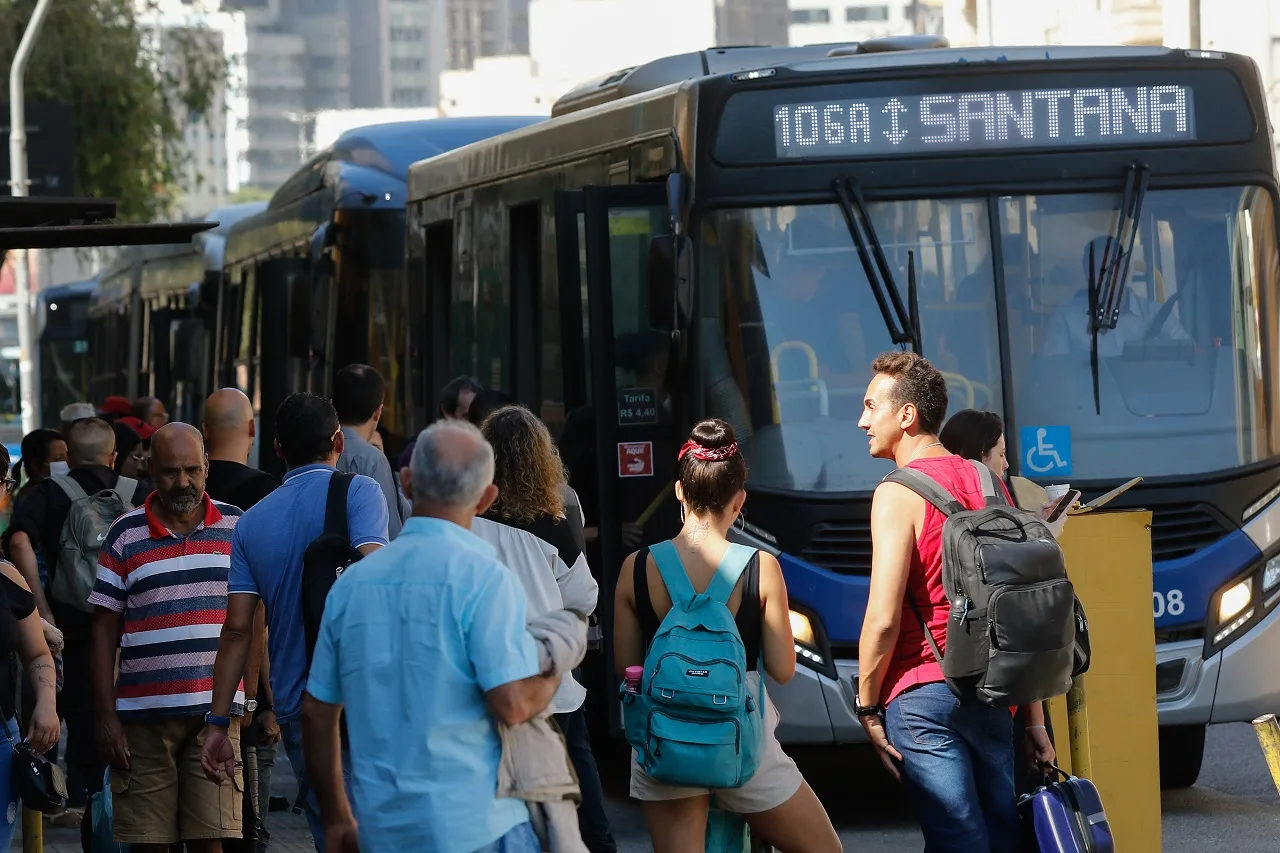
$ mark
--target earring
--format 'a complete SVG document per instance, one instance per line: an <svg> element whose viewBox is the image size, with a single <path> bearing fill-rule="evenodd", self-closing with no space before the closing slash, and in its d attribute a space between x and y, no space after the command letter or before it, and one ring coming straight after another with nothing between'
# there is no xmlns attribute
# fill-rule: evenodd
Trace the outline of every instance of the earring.
<svg viewBox="0 0 1280 853"><path fill-rule="evenodd" d="M745 533L745 512L740 512L737 521L737 525L740 533Z"/></svg>
<svg viewBox="0 0 1280 853"><path fill-rule="evenodd" d="M682 502L679 506L680 518L682 525L686 522L686 511L685 507Z"/></svg>

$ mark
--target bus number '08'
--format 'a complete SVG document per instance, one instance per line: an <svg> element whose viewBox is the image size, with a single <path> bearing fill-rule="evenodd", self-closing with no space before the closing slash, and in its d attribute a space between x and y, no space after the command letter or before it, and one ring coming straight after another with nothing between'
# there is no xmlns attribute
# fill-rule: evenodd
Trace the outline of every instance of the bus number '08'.
<svg viewBox="0 0 1280 853"><path fill-rule="evenodd" d="M1185 605L1182 591L1178 589L1172 589L1163 594L1158 591L1153 592L1153 610L1154 618L1158 619L1165 615L1180 616L1185 612Z"/></svg>

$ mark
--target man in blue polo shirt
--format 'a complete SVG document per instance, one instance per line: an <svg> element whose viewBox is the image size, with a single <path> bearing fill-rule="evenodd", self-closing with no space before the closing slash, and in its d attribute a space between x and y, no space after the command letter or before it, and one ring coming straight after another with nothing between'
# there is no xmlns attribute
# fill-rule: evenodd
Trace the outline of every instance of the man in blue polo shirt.
<svg viewBox="0 0 1280 853"><path fill-rule="evenodd" d="M215 665L212 709L202 757L206 772L216 776L225 762L235 759L225 732L218 724L228 713L233 692L250 646L254 611L260 598L266 604L271 686L283 742L301 788L307 783L299 715L307 672L300 592L304 552L323 531L329 481L345 445L336 410L329 401L304 392L288 396L277 411L275 449L289 469L281 486L240 517L233 540L228 588L228 609ZM351 544L366 556L388 543L388 505L376 480L357 474L348 490L348 527ZM306 815L318 850L323 844L323 831L315 792L307 793Z"/></svg>

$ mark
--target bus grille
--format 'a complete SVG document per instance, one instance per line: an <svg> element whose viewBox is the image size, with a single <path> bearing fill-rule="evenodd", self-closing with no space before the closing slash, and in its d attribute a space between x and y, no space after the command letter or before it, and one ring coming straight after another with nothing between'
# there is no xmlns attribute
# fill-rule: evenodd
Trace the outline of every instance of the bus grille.
<svg viewBox="0 0 1280 853"><path fill-rule="evenodd" d="M1203 505L1193 504L1176 504L1155 507L1153 511L1152 532L1152 561L1172 560L1188 556L1222 538L1228 531L1226 527L1213 512Z"/></svg>
<svg viewBox="0 0 1280 853"><path fill-rule="evenodd" d="M1215 542L1228 532L1227 527L1206 506L1195 504L1177 504L1156 507L1153 511L1152 536L1152 553L1154 561L1170 560L1187 556ZM871 568L871 535L869 521L849 520L831 520L814 526L810 540L798 555L804 560L827 570L844 575L869 576Z"/></svg>
<svg viewBox="0 0 1280 853"><path fill-rule="evenodd" d="M813 528L810 540L799 556L810 563L833 572L846 575L869 576L871 569L871 534L869 521L834 520L820 523Z"/></svg>

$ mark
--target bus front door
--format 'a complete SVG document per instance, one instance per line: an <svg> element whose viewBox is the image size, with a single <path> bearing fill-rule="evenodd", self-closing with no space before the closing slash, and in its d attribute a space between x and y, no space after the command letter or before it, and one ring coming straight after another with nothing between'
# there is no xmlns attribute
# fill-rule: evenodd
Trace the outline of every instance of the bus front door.
<svg viewBox="0 0 1280 853"><path fill-rule="evenodd" d="M674 496L674 473L681 428L672 414L678 412L671 372L673 345L670 333L650 328L647 281L650 239L670 232L665 189L661 184L619 186L591 186L557 195L557 241L566 368L566 402L577 409L567 420L561 443L587 518L597 537L587 549L600 583L599 619L603 632L601 674L590 686L606 692L610 729L619 732L621 720L612 663L612 609L618 569L625 557L641 546L667 539L679 530L679 511Z"/></svg>

